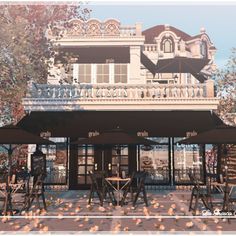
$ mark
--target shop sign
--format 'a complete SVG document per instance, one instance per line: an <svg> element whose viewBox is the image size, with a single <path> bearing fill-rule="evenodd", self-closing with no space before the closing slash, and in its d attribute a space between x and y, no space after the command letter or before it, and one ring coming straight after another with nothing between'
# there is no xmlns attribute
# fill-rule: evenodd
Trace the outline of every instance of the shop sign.
<svg viewBox="0 0 236 236"><path fill-rule="evenodd" d="M197 135L197 132L193 130L194 131L186 132L186 136L187 138L192 137Z"/></svg>
<svg viewBox="0 0 236 236"><path fill-rule="evenodd" d="M90 138L91 137L98 136L100 133L99 132L95 130L95 131L88 132L88 137Z"/></svg>
<svg viewBox="0 0 236 236"><path fill-rule="evenodd" d="M141 131L137 132L137 136L142 137L148 137L149 136L148 132L144 130L145 131Z"/></svg>
<svg viewBox="0 0 236 236"><path fill-rule="evenodd" d="M40 137L47 139L51 137L51 132L49 131L45 131L47 132L42 132L40 133Z"/></svg>

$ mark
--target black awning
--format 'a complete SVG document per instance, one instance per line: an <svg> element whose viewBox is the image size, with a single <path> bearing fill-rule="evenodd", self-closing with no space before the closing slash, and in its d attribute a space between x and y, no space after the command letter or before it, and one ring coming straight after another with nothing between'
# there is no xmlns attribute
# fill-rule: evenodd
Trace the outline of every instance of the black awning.
<svg viewBox="0 0 236 236"><path fill-rule="evenodd" d="M157 62L156 69L156 73L187 73L196 74L200 72L203 68L203 67L207 65L209 61L209 59L192 58L182 57L176 57L172 58L166 59L161 59Z"/></svg>
<svg viewBox="0 0 236 236"><path fill-rule="evenodd" d="M70 111L66 112L60 111L59 112L53 111L43 111L41 112L32 112L24 117L18 124L21 127L32 132L37 133L44 131L50 131L54 137L88 137L88 132L98 131L99 133L119 127L132 134L137 134L137 132L146 131L150 137L185 137L187 132L191 132L194 130L199 133L214 128L218 125L224 124L215 114L208 111Z"/></svg>
<svg viewBox="0 0 236 236"><path fill-rule="evenodd" d="M55 58L55 63L66 63L71 60L73 60L73 63L85 64L100 63L104 64L105 63L130 63L130 54L129 47L122 46L122 47L116 46L118 47L98 47L92 46L90 47L77 47L71 48L71 47L60 49L59 50L58 54Z"/></svg>

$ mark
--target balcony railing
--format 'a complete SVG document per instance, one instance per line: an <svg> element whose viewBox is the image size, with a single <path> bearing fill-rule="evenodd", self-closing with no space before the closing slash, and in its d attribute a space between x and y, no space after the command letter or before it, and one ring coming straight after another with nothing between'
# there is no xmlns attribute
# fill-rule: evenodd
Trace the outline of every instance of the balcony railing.
<svg viewBox="0 0 236 236"><path fill-rule="evenodd" d="M130 84L124 84L104 85L94 84L66 85L60 85L38 84L31 83L28 91L27 98L36 98L59 99L66 99L95 100L117 100L121 99L130 100L143 100L147 99L151 100L163 98L174 98L191 99L212 97L212 94L208 94L207 84L184 85L174 84L168 84L164 85L158 84L153 85L145 84L144 85L140 84L136 85Z"/></svg>

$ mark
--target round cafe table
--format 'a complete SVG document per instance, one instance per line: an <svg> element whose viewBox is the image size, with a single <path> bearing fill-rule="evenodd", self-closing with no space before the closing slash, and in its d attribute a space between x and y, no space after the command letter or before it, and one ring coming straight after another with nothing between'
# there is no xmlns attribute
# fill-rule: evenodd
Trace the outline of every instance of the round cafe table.
<svg viewBox="0 0 236 236"><path fill-rule="evenodd" d="M121 192L128 184L131 180L131 178L123 178L115 176L113 177L109 177L105 178L106 182L116 191L117 195L117 206L118 206L120 202L120 198ZM123 183L122 188L120 183ZM116 185L114 184L115 182L116 184Z"/></svg>

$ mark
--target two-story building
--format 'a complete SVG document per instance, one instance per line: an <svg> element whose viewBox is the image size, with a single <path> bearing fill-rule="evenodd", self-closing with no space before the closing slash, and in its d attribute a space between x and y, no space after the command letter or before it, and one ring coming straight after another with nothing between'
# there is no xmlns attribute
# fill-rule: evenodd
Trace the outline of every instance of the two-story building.
<svg viewBox="0 0 236 236"><path fill-rule="evenodd" d="M85 145L74 147L70 145L71 141L93 135L119 127L130 133L140 135L157 141L158 145L151 148L143 146L123 146L121 168L129 174L133 171L139 169L150 172L148 182L151 186L158 184L168 185L185 184L189 182L187 172L190 168L195 170L203 177L205 165L204 147L194 145L188 146L180 146L176 142L186 136L212 128L222 122L213 112L217 108L218 102L214 92L214 82L210 78L215 69L214 56L216 49L203 27L198 35L192 36L178 29L168 25L158 25L143 31L140 23L130 26L123 26L118 20L110 19L102 22L93 18L86 22L75 19L69 22L66 29L50 29L47 35L57 49L51 63L47 84L36 84L30 81L27 95L22 102L27 114L18 124L37 133L42 134L57 142L56 146L44 149L47 153L48 183L66 185L71 189L78 189L88 188L90 181L88 174L88 170L101 169L105 170L112 175L116 170L116 151L111 147L107 147L103 156L101 147Z"/></svg>

